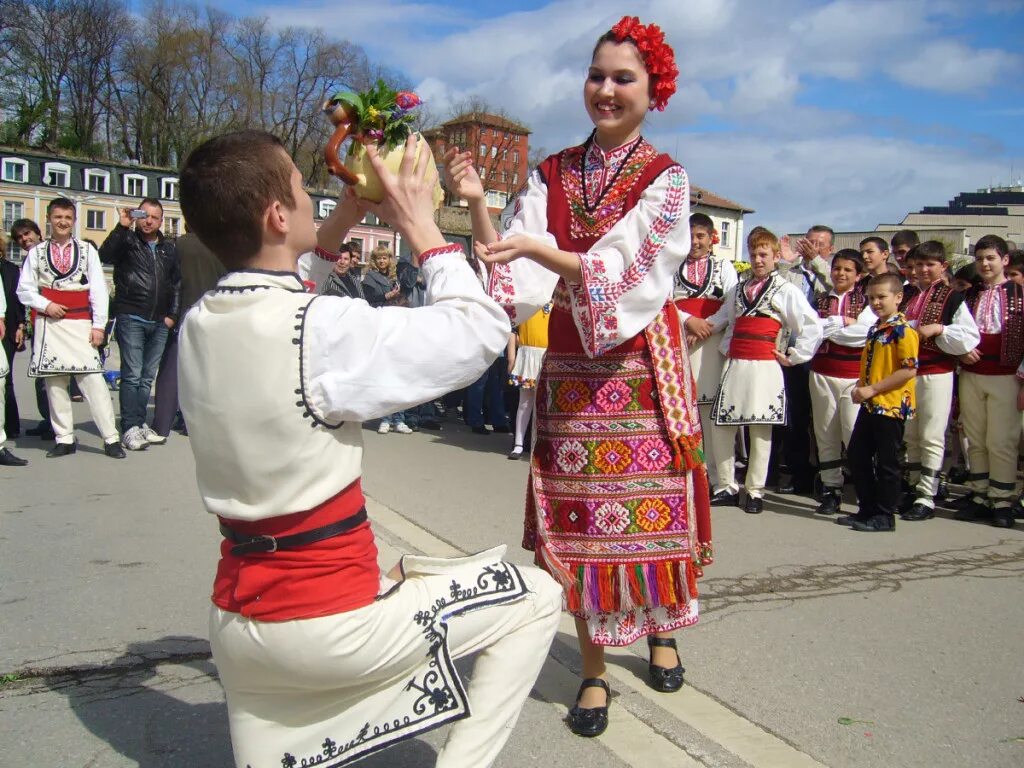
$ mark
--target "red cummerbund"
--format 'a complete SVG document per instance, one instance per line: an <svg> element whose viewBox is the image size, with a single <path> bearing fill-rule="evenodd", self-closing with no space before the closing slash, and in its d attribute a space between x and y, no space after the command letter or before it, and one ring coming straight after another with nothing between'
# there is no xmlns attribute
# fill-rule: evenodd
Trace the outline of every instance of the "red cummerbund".
<svg viewBox="0 0 1024 768"><path fill-rule="evenodd" d="M570 311L555 306L551 312L549 320L548 337L548 353L586 354L575 322ZM646 337L642 331L618 346L602 353L602 356L633 353L646 349Z"/></svg>
<svg viewBox="0 0 1024 768"><path fill-rule="evenodd" d="M859 379L860 372L861 348L851 348L825 340L811 362L811 370L822 375L836 378L849 379Z"/></svg>
<svg viewBox="0 0 1024 768"><path fill-rule="evenodd" d="M1016 374L1017 366L1005 366L1000 364L1002 349L1002 334L987 334L981 333L980 342L976 350L981 355L981 359L974 364L963 368L965 372L983 375L999 376Z"/></svg>
<svg viewBox="0 0 1024 768"><path fill-rule="evenodd" d="M919 353L919 366L917 372L917 376L950 373L955 370L956 360L951 356L939 351L921 345Z"/></svg>
<svg viewBox="0 0 1024 768"><path fill-rule="evenodd" d="M90 294L88 290L74 291L64 291L51 288L40 288L40 294L50 302L63 305L67 308L64 318L69 319L91 319Z"/></svg>
<svg viewBox="0 0 1024 768"><path fill-rule="evenodd" d="M707 298L682 298L674 301L677 308L681 311L691 315L706 319L710 317L721 308L723 301L719 299Z"/></svg>
<svg viewBox="0 0 1024 768"><path fill-rule="evenodd" d="M776 349L776 340L781 327L780 322L771 318L755 317L741 317L736 319L729 348L728 357L732 359L761 360L775 360L774 353Z"/></svg>
<svg viewBox="0 0 1024 768"><path fill-rule="evenodd" d="M224 538L213 589L212 602L224 610L262 621L284 621L319 617L358 609L372 603L378 595L380 582L377 554L373 533L368 521L343 534L294 549L239 555L231 555L232 542ZM253 521L219 518L222 524L242 535L287 536L326 526L357 514L365 502L358 479L336 495L311 510Z"/></svg>

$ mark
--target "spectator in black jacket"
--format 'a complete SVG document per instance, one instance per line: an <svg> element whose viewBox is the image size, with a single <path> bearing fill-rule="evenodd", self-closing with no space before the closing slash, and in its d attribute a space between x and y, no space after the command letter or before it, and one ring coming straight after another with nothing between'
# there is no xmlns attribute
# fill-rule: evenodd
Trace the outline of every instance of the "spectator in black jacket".
<svg viewBox="0 0 1024 768"><path fill-rule="evenodd" d="M121 359L120 403L122 443L128 450L143 450L150 444L161 444L167 440L146 424L146 413L153 381L171 329L179 319L181 285L180 268L174 243L166 239L160 229L164 212L161 203L152 197L141 200L138 214L127 208L120 210L120 221L99 249L101 261L114 267L114 298L115 332Z"/></svg>
<svg viewBox="0 0 1024 768"><path fill-rule="evenodd" d="M0 282L5 299L6 311L2 318L5 322L5 332L2 337L2 346L6 361L7 372L2 383L5 393L5 407L0 416L7 438L15 438L21 435L20 418L13 383L13 359L16 352L24 348L26 315L24 307L17 298L16 291L20 275L20 269L7 258L6 240L0 232Z"/></svg>

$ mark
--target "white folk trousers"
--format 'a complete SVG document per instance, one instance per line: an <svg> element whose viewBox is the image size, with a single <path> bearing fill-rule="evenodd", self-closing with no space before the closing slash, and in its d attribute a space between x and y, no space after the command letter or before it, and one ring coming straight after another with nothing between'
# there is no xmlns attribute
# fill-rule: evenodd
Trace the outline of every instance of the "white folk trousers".
<svg viewBox="0 0 1024 768"><path fill-rule="evenodd" d="M719 465L720 459L725 457L734 458L735 448L736 427L722 427L715 424L712 412L712 403L706 403L698 406L702 426L705 463L709 473L709 479L713 493L728 487L729 493L735 493L737 489L734 482L734 460L731 465L733 468L729 476L733 480L723 480L719 471Z"/></svg>
<svg viewBox="0 0 1024 768"><path fill-rule="evenodd" d="M754 424L747 426L749 441L748 461L744 487L749 498L763 498L769 464L772 438L772 425ZM735 451L731 448L717 457L716 472L721 489L727 489L729 493L735 493L739 490L735 478ZM730 446L734 445L738 426L719 426L715 429L721 433L720 437Z"/></svg>
<svg viewBox="0 0 1024 768"><path fill-rule="evenodd" d="M809 377L814 432L817 448L819 472L824 487L834 489L842 488L844 481L842 469L842 447L849 444L860 406L851 400L852 390L857 383L856 379L831 377L812 371Z"/></svg>
<svg viewBox="0 0 1024 768"><path fill-rule="evenodd" d="M1009 507L1016 496L1017 452L1021 427L1020 414L1016 408L1018 385L1015 375L994 376L970 373L965 371L959 375L960 412L968 442L970 473L967 484L974 494L983 498L987 496L994 508Z"/></svg>
<svg viewBox="0 0 1024 768"><path fill-rule="evenodd" d="M111 397L102 374L97 372L75 375L79 388L88 404L94 421L105 444L117 442L119 438L116 426ZM45 387L51 413L51 423L57 443L70 444L74 443L74 422L71 397L69 392L70 375L44 377Z"/></svg>
<svg viewBox="0 0 1024 768"><path fill-rule="evenodd" d="M906 422L904 439L907 447L907 457L910 485L914 488L915 502L934 509L934 501L944 460L946 431L951 413L954 377L952 372L917 376L915 385L916 415Z"/></svg>
<svg viewBox="0 0 1024 768"><path fill-rule="evenodd" d="M489 604L486 599L471 611L448 615L449 606L456 606L455 594L472 595L482 572L478 565L409 575L397 587L365 608L318 618L277 622L255 621L213 606L210 617L211 647L226 696L236 767L275 768L290 756L296 766L321 757L321 745L331 752L331 765L345 765L359 749L379 749L445 721L415 724L432 706L450 703L460 685L445 682L446 655L439 648L438 621L444 618L448 651L452 660L479 652L466 693L472 714L454 723L436 761L437 768L485 768L491 765L506 742L546 658L560 619L563 592L552 578L537 568L518 566L527 592L513 603Z"/></svg>

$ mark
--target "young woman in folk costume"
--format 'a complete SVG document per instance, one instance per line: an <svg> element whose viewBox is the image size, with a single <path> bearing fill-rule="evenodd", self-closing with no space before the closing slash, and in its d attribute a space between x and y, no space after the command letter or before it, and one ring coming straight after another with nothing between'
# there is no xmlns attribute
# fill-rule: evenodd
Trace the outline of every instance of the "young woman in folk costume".
<svg viewBox="0 0 1024 768"><path fill-rule="evenodd" d="M670 632L698 621L696 580L711 559L709 496L694 387L671 293L674 275L689 250L689 187L685 171L667 155L659 154L639 133L647 110L664 108L678 76L673 53L659 28L626 16L597 41L584 87L584 105L595 129L585 143L549 157L531 175L506 232L499 238L488 218L481 182L472 167L472 154L451 149L446 157L447 184L469 202L479 257L490 265L490 293L518 322L530 317L554 294L547 349L538 384L535 438L527 500L524 544L565 587L568 610L574 615L583 658L583 683L568 721L575 734L594 737L607 727L608 686L605 681L604 646L623 646L647 635L651 653L650 677L653 687L666 692L680 689L684 674Z"/></svg>

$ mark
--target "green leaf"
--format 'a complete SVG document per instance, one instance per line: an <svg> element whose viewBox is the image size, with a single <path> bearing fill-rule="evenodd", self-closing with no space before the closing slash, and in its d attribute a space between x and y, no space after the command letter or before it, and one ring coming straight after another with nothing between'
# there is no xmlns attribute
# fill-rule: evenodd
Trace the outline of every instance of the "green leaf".
<svg viewBox="0 0 1024 768"><path fill-rule="evenodd" d="M364 108L362 98L356 93L346 91L337 93L330 99L333 101L340 101L353 107L356 111L358 115L362 114Z"/></svg>
<svg viewBox="0 0 1024 768"><path fill-rule="evenodd" d="M854 724L874 724L874 722L865 720L859 720L847 717L840 717L837 719L838 724L846 726Z"/></svg>

